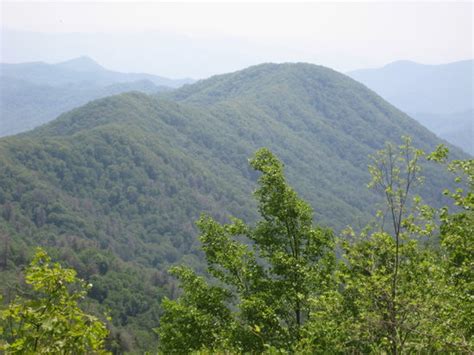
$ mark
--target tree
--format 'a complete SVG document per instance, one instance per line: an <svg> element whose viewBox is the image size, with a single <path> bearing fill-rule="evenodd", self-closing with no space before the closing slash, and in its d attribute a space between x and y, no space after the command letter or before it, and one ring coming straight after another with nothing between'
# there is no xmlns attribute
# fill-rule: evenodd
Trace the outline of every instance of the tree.
<svg viewBox="0 0 474 355"><path fill-rule="evenodd" d="M445 190L444 194L451 198L454 203L454 208L443 207L439 212L440 223L440 261L439 266L442 270L442 283L436 296L436 317L435 328L440 335L444 335L447 339L448 350L470 353L474 352L474 328L472 320L474 315L474 249L474 160L455 160L447 164L447 169L456 175L455 181L459 186L453 191ZM442 144L428 159L442 163L446 163L449 151Z"/></svg>
<svg viewBox="0 0 474 355"><path fill-rule="evenodd" d="M341 257L337 265L334 256L334 239L331 230L313 226L311 209L286 182L283 173L283 165L266 149L259 150L249 164L261 174L255 194L261 218L253 227L234 217L228 224L222 224L205 215L198 221L202 245L208 264L209 282L185 267L173 270L182 284L183 295L174 301L167 299L163 302L164 314L159 331L162 351L257 352L265 351L307 353L472 353L474 346L473 309L474 281L473 246L474 220L474 160L455 161L447 165L449 170L463 173L455 180L468 186L444 192L453 199L456 208L436 209L423 203L412 191L423 181L421 174L421 159L427 155L412 146L409 138L404 138L404 143L398 147L389 144L373 157L371 186L383 194L385 209L377 213L380 221L356 234L350 227L340 238ZM441 147L428 156L428 160L444 160L448 151Z"/></svg>
<svg viewBox="0 0 474 355"><path fill-rule="evenodd" d="M209 286L189 270L179 272L178 276L182 283L184 294L174 302L166 298L163 304L164 313L159 330L162 350L180 349L186 351L204 348L215 349L231 347L240 351L261 351L267 346L290 349L302 337L302 330L310 315L310 297L317 297L332 286L332 273L335 261L333 232L329 229L313 226L311 207L287 184L283 172L283 165L267 148L258 150L250 163L253 168L262 173L258 181L258 188L255 192L261 219L254 227L248 226L241 220L232 217L231 223L222 225L208 216L203 216L197 223L202 233L200 237L208 264L208 271L220 285ZM205 330L196 331L195 327L206 326L210 322L219 325L225 318L227 327L213 327L214 331L204 337ZM194 331L187 329L189 322L183 322L183 316L193 316ZM200 323L195 322L197 318L204 320ZM223 311L224 305L229 311ZM189 287L191 280L194 287Z"/></svg>
<svg viewBox="0 0 474 355"><path fill-rule="evenodd" d="M373 179L368 185L384 195L385 209L378 212L381 222L379 228L365 230L358 236L351 231L342 243L344 261L341 265L341 283L343 287L342 293L346 307L344 317L348 317L352 325L347 348L364 352L383 352L397 354L407 351L427 350L426 337L419 334L424 322L430 322L429 315L435 285L439 278L439 270L433 267L436 263L436 255L428 248L421 247L425 240L430 238L434 229L432 208L421 206L421 200L416 196L413 203L410 197L415 186L422 182L420 158L424 156L423 152L414 148L409 138L403 137L404 143L398 147L388 144L373 157L373 164L368 167ZM422 217L427 217L429 222L422 224Z"/></svg>
<svg viewBox="0 0 474 355"><path fill-rule="evenodd" d="M76 277L76 272L72 269L63 269L60 264L51 262L51 259L44 250L38 248L34 257L26 272L26 283L32 286L32 293L27 296L17 298L0 313L1 330L4 341L0 348L7 353L104 353L104 341L108 333L105 325L94 316L85 313L78 307L78 302L85 297L87 290L93 285L87 285L81 280Z"/></svg>
<svg viewBox="0 0 474 355"><path fill-rule="evenodd" d="M417 160L425 153L412 147L410 138L404 137L404 144L400 146L398 153L391 144L387 144L385 150L379 151L373 159L373 165L368 166L372 177L369 187L375 188L384 195L393 234L393 239L386 239L387 235L383 231L380 235L374 233L374 239L376 246L379 241L382 248L377 255L389 258L382 261L382 265L388 266L387 271L392 274L390 278L390 292L382 294L386 305L386 318L384 322L388 335L392 354L398 354L401 350L409 332L402 323L405 321L404 312L410 311L400 310L398 306L402 306L398 299L400 289L399 276L401 250L405 260L416 259L416 246L408 239L410 235L406 229L405 220L407 216L407 208L408 198L415 184L421 181L419 174L421 168ZM388 249L383 248L388 245Z"/></svg>
<svg viewBox="0 0 474 355"><path fill-rule="evenodd" d="M320 307L325 310L334 310L333 317L341 328L337 333L339 337L337 341L343 352L379 352L395 354L407 352L472 352L472 304L472 235L473 229L472 204L472 161L451 163L470 171L471 193L464 194L459 188L453 195L456 203L464 208L463 212L450 215L447 208L437 210L422 203L419 197L410 198L414 187L422 181L420 159L425 153L412 147L410 139L405 137L404 144L397 148L390 144L375 155L373 164L369 168L372 175L371 185L384 195L386 209L377 213L381 219L380 228L368 228L357 236L351 229L341 244L343 253L339 271L341 291ZM431 157L443 155L439 151ZM323 312L320 319L329 315Z"/></svg>
<svg viewBox="0 0 474 355"><path fill-rule="evenodd" d="M219 287L207 285L204 279L195 275L191 270L181 267L174 267L171 272L180 280L184 292L183 296L177 301L167 299L163 301L164 314L161 319L161 327L158 331L161 335L161 350L165 353L183 353L199 349L204 345L210 348L218 346L224 341L226 334L232 323L231 313L225 303L230 296L229 292Z"/></svg>

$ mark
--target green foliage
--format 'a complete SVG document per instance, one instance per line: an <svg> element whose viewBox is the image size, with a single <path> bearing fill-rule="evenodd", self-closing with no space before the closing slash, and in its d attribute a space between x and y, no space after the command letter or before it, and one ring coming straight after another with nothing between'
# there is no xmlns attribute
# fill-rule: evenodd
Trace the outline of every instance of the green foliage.
<svg viewBox="0 0 474 355"><path fill-rule="evenodd" d="M300 339L300 329L308 316L309 309L307 303L310 295L324 292L331 282L331 274L334 263L334 238L331 230L319 227L313 227L313 210L306 202L299 198L293 189L288 186L284 178L282 164L266 149L261 149L256 153L255 157L251 162L252 167L262 173L259 179L259 187L255 194L259 203L259 210L262 220L258 222L255 230L249 237L255 244L260 256L266 260L270 266L268 278L272 288L272 293L275 300L278 318L286 320L291 339Z"/></svg>
<svg viewBox="0 0 474 355"><path fill-rule="evenodd" d="M234 218L231 224L222 225L210 218L203 216L198 222L201 232L201 240L208 264L209 273L222 283L224 288L206 285L203 279L196 276L189 270L180 269L179 276L184 294L175 301L166 300L163 305L165 312L159 329L162 351L180 350L185 352L204 348L217 350L224 345L245 351L263 351L266 346L275 346L288 349L301 338L302 329L309 316L310 296L316 298L330 288L333 268L335 263L333 234L330 230L312 226L312 208L288 186L283 174L283 165L268 149L260 149L249 164L262 174L258 180L259 187L255 192L261 217L255 227L247 226L240 220ZM242 237L251 244L243 244ZM231 314L232 309L238 310Z"/></svg>
<svg viewBox="0 0 474 355"><path fill-rule="evenodd" d="M210 348L220 345L231 326L231 313L225 305L230 296L229 292L219 287L207 285L204 279L195 275L191 270L181 267L175 267L172 272L179 280L184 293L176 302L165 298L163 302L164 314L160 320L161 326L159 330L161 337L161 350L165 353L179 352L184 353L199 349L205 345Z"/></svg>
<svg viewBox="0 0 474 355"><path fill-rule="evenodd" d="M88 289L93 285L87 285L81 280L76 278L76 272L72 269L64 269L57 263L52 263L50 258L42 249L38 249L33 260L26 271L25 282L31 286L33 294L23 297L18 297L1 312L2 337L4 342L0 349L8 354L21 353L36 353L40 354L61 353L104 353L104 341L107 336L108 332L104 324L95 317L85 313L79 308L78 304L85 296Z"/></svg>
<svg viewBox="0 0 474 355"><path fill-rule="evenodd" d="M206 353L220 352L315 353L383 353L397 354L411 352L471 353L474 345L472 321L473 273L473 219L472 211L473 161L453 161L447 168L466 174L469 193L460 188L449 194L462 209L452 214L446 207L438 210L423 204L417 195L410 204L412 189L422 182L420 160L425 154L411 145L409 138L399 147L388 144L386 149L377 153L370 168L373 178L371 185L383 192L386 202L385 211L379 212L380 224L369 226L359 234L348 228L340 241L341 259L336 266L334 255L334 240L330 230L312 227L311 209L288 185L283 175L283 166L268 149L260 149L250 163L261 174L255 194L261 218L253 228L234 217L230 224L221 224L204 215L198 222L209 272L213 277L213 287L188 269L179 269L178 275L184 294L174 301L167 299L164 303L165 312L159 329L161 350L165 353L172 351ZM432 160L444 161L448 151L441 147L427 157Z"/></svg>
<svg viewBox="0 0 474 355"><path fill-rule="evenodd" d="M363 231L359 236L349 228L341 243L343 254L338 270L339 289L323 301L315 302L307 338L301 344L306 348L324 351L330 347L344 353L351 352L361 353L448 352L471 353L474 345L472 322L473 268L473 253L472 238L473 232L472 197L473 161L455 161L449 164L449 170L460 169L466 174L470 191L466 193L460 187L452 194L455 204L464 208L463 212L449 213L446 207L438 211L430 206L422 205L420 197L415 197L412 205L407 204L415 182L421 181L419 159L424 154L411 146L409 139L405 139L406 143L397 149L390 145L375 156L374 163L370 168L373 178L371 186L378 187L386 200L386 210L380 212L381 224ZM427 157L431 160L445 161L448 149L441 146Z"/></svg>
<svg viewBox="0 0 474 355"><path fill-rule="evenodd" d="M0 140L0 287L4 295L14 293L16 276L28 262L35 246L47 246L56 259L78 271L79 276L94 285L87 298L92 312L99 314L108 311L112 317L111 338L124 349L150 350L156 348L157 338L148 331L159 323L161 299L176 297L176 285L165 271L172 265L185 264L202 273L205 267L197 236L199 232L193 222L204 212L220 224L226 222L229 214L252 225L257 219L255 203L250 197L258 175L246 166L246 158L262 146L267 146L282 158L288 169L288 181L315 209L314 219L339 231L349 224L357 231L370 220L378 200L377 194L361 188L369 178L366 168L369 155L381 148L387 139L397 141L402 134L414 134L414 143L425 149L432 149L438 142L436 137L359 84L340 74L325 68L306 64L260 65L235 73L215 77L156 97L132 93L101 99L64 114L56 120L31 132ZM426 166L427 182L419 193L431 206L441 206L442 199L437 192L448 185L448 176ZM302 232L296 236L304 249L313 236L307 230L308 213L306 204L295 202L293 193L282 191L300 215L294 222L303 226ZM266 322L272 322L271 315L284 306L246 299L248 317L259 315ZM284 274L295 260L280 253L267 257L278 265L272 272L282 273L280 284L290 283ZM273 336L282 339L299 333L297 326L288 323ZM287 312L294 312L296 295L308 293L308 286L303 284L288 302ZM250 260L261 261L262 256L236 246L235 252ZM252 267L248 262L248 272L268 273L269 264ZM241 234L251 239L253 232L229 230L228 235ZM262 220L260 241L264 244L266 223ZM259 338L253 330L245 329L250 339ZM283 237L284 227L278 223L275 232ZM228 228L241 229L241 222L229 224ZM458 152L452 151L456 159L464 157ZM265 214L276 221L270 209ZM225 267L243 268L242 263ZM271 285L248 285L258 288Z"/></svg>
<svg viewBox="0 0 474 355"><path fill-rule="evenodd" d="M474 255L474 160L455 160L448 164L448 169L457 175L455 179L459 186L453 191L446 190L445 194L451 197L458 209L451 212L447 207L440 210L440 239L442 250L443 273L444 289L439 294L438 324L440 333L449 333L452 344L461 344L463 350L467 352L474 350L474 328L472 320L474 315Z"/></svg>

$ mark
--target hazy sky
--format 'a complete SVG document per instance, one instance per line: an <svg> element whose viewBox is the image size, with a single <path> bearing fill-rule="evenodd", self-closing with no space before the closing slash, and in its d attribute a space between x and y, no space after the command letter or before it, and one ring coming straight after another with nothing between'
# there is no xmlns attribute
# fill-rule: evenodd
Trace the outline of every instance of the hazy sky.
<svg viewBox="0 0 474 355"><path fill-rule="evenodd" d="M114 70L149 72L165 76L202 78L217 73L227 72L263 62L305 61L325 65L341 71L379 66L401 59L433 64L473 58L473 3L452 1L436 2L333 2L297 3L192 3L108 2L2 2L1 7L1 58L2 62L42 61L55 62L81 55L88 55L106 67Z"/></svg>

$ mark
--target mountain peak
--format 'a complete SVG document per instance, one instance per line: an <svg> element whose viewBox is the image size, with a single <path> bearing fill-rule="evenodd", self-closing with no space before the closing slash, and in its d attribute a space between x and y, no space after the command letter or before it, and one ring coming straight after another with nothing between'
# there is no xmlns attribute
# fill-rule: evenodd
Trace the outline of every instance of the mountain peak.
<svg viewBox="0 0 474 355"><path fill-rule="evenodd" d="M396 60L398 61L391 62L385 65L384 68L391 67L406 67L411 66L424 65L410 60Z"/></svg>
<svg viewBox="0 0 474 355"><path fill-rule="evenodd" d="M344 75L322 66L306 63L264 63L231 73L218 75L181 88L171 94L175 99L202 102L209 104L236 98L245 98L255 100L267 99L272 100L276 97L295 96L298 100L313 95L315 91L323 91L328 86L332 87L353 85L355 82Z"/></svg>
<svg viewBox="0 0 474 355"><path fill-rule="evenodd" d="M58 63L55 65L67 69L78 71L88 72L97 71L101 71L105 69L102 66L88 56L79 56L81 57L74 58L70 60Z"/></svg>

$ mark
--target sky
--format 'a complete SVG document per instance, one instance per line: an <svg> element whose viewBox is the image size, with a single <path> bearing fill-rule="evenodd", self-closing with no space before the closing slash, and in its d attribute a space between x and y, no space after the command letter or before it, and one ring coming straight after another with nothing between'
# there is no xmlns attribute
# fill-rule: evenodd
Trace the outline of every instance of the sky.
<svg viewBox="0 0 474 355"><path fill-rule="evenodd" d="M107 68L127 72L146 72L173 78L191 77L196 79L239 69L264 62L307 62L324 65L344 72L365 67L378 67L397 60L410 60L427 64L438 64L473 58L473 2L446 1L350 2L275 3L225 2L200 3L126 2L41 2L15 2L1 1L1 38L0 56L2 62L44 61L53 63L84 55L89 56Z"/></svg>

